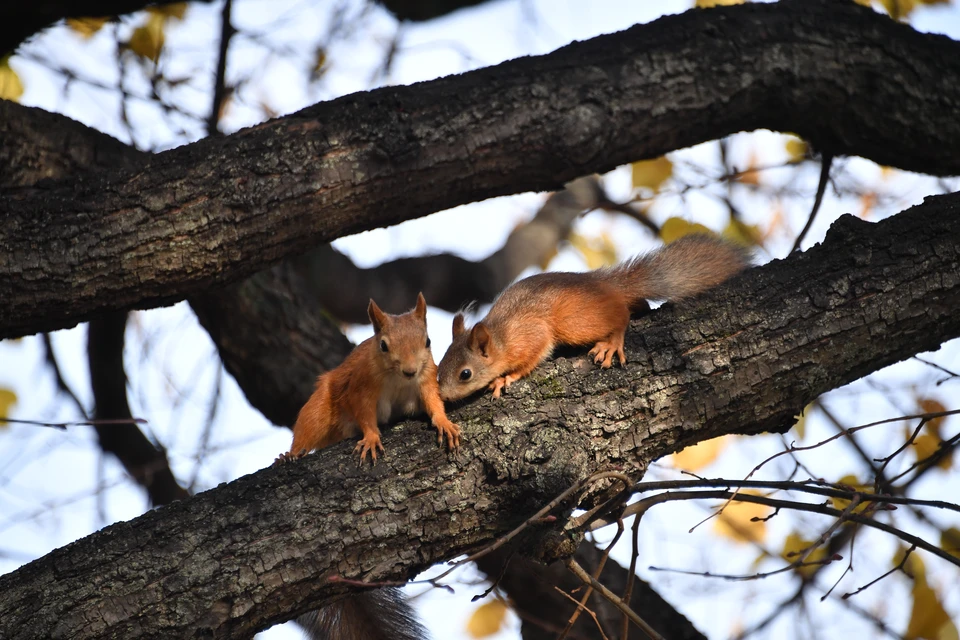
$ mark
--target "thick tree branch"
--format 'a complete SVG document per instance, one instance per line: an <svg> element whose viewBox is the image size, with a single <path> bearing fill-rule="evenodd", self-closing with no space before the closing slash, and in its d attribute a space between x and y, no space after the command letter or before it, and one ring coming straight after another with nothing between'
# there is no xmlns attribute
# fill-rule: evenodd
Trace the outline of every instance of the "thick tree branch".
<svg viewBox="0 0 960 640"><path fill-rule="evenodd" d="M935 174L960 174L960 122L952 116L960 107L960 45L944 37L920 34L851 2L794 0L787 2L696 11L569 46L547 56L524 58L494 67L410 87L394 87L347 96L221 139L208 139L157 155L139 171L101 171L87 181L7 193L0 219L0 337L69 326L101 310L162 305L260 270L282 258L342 235L394 223L490 196L559 187L566 180L739 131L763 128L798 132L825 152L862 155L882 163Z"/></svg>
<svg viewBox="0 0 960 640"><path fill-rule="evenodd" d="M802 407L824 392L960 334L960 195L937 197L881 223L868 224L846 215L833 226L824 244L749 272L682 306L668 305L633 323L626 343L631 362L625 369L598 371L581 355L549 361L498 402L487 396L452 413L466 436L462 453L453 460L436 448L431 430L422 423L405 423L385 432L386 458L375 468L356 469L349 441L307 457L304 461L268 469L90 536L0 578L0 634L4 637L192 637L213 632L219 637L248 637L251 632L311 609L350 588L329 578L402 579L434 563L485 544L517 524L558 493L604 466L617 465L637 477L650 461L693 442L723 434L786 430Z"/></svg>

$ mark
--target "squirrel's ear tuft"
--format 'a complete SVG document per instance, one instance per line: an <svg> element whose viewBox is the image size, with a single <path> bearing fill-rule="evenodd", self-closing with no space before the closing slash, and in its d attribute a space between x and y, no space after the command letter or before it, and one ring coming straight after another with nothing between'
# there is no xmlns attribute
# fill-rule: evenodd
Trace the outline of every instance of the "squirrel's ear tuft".
<svg viewBox="0 0 960 640"><path fill-rule="evenodd" d="M417 299L416 305L414 309L414 315L425 321L426 316L427 306L425 299L421 291Z"/></svg>
<svg viewBox="0 0 960 640"><path fill-rule="evenodd" d="M490 335L485 325L481 322L474 326L471 332L471 338L470 342L472 350L477 351L484 357L489 357L490 339Z"/></svg>
<svg viewBox="0 0 960 640"><path fill-rule="evenodd" d="M465 332L465 319L463 313L457 313L453 319L452 332L452 336L454 340Z"/></svg>
<svg viewBox="0 0 960 640"><path fill-rule="evenodd" d="M375 332L379 334L386 322L386 315L377 305L373 299L370 299L368 306L368 316L373 326Z"/></svg>

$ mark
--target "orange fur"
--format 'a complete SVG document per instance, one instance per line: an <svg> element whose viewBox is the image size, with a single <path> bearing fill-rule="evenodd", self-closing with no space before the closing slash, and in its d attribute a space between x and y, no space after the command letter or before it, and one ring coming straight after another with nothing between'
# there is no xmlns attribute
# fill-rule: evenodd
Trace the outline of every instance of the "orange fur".
<svg viewBox="0 0 960 640"><path fill-rule="evenodd" d="M487 316L470 330L466 329L462 315L458 313L453 322L453 342L439 364L440 394L443 400L457 400L484 388L492 388L494 397L499 397L503 389L528 374L559 345L592 346L589 353L602 368L612 367L614 355L625 365L624 339L631 312L645 306L647 299L680 299L693 295L718 284L746 267L749 262L741 249L705 235L683 238L652 253L634 258L614 267L583 273L544 273L521 280L504 290L493 304Z"/></svg>
<svg viewBox="0 0 960 640"><path fill-rule="evenodd" d="M375 332L373 336L359 344L338 367L318 377L314 391L298 415L290 451L279 457L278 461L288 460L357 435L362 436L355 449L359 453L361 464L369 452L375 464L379 450L383 451L378 424L383 424L399 418L425 412L438 430L438 441L442 446L445 435L451 450L459 446L459 428L447 418L439 393L436 365L430 353L426 327L426 302L420 293L415 309L402 315L384 314L372 299L367 309Z"/></svg>

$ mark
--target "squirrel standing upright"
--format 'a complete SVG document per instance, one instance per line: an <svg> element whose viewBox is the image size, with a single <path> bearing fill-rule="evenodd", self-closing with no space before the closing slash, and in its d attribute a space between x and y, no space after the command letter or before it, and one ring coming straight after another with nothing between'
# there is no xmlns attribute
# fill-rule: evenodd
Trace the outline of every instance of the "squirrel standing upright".
<svg viewBox="0 0 960 640"><path fill-rule="evenodd" d="M290 451L280 456L277 462L303 456L313 450L323 448L355 435L363 435L356 447L361 465L369 452L375 464L378 450L383 452L378 425L402 417L425 412L438 430L438 441L442 446L445 435L450 449L459 447L460 432L458 426L447 418L438 390L437 367L432 357L426 325L426 302L421 292L414 309L401 315L385 314L371 299L368 306L368 314L374 329L374 335L360 343L339 366L318 377L314 392L300 411L293 430L293 439Z"/></svg>
<svg viewBox="0 0 960 640"><path fill-rule="evenodd" d="M581 273L558 272L538 274L516 282L498 296L486 317L469 330L465 328L463 314L456 314L453 323L453 342L439 363L440 397L447 401L460 399L486 387L492 388L494 397L499 397L503 388L527 375L559 345L593 345L589 353L602 368L610 368L614 355L625 365L624 340L631 313L645 307L647 299L678 300L689 297L717 285L748 266L750 258L738 247L707 235L686 236L657 250L612 267Z"/></svg>
<svg viewBox="0 0 960 640"><path fill-rule="evenodd" d="M459 446L460 430L447 417L438 391L437 368L432 357L426 325L426 302L421 292L413 310L401 315L386 314L370 299L368 312L375 334L358 345L339 366L319 377L314 391L298 415L290 451L277 458L277 463L300 457L315 449L323 448L354 435L363 434L356 447L362 463L369 451L375 464L378 450L383 451L378 424L425 411L436 428L441 446L445 435L451 450ZM312 640L424 640L428 635L397 588L388 587L356 593L296 619Z"/></svg>

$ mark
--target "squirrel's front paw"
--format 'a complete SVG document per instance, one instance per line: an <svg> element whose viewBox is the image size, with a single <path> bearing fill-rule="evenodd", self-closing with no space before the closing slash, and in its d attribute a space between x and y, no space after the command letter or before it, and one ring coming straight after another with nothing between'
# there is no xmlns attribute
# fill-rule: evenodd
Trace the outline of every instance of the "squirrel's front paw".
<svg viewBox="0 0 960 640"><path fill-rule="evenodd" d="M304 457L307 453L305 449L301 449L301 451L295 454L292 451L283 453L277 457L273 463L273 465L281 464L298 459Z"/></svg>
<svg viewBox="0 0 960 640"><path fill-rule="evenodd" d="M354 452L360 452L358 467L362 465L368 453L370 453L372 460L372 464L375 465L377 461L377 451L384 452L379 433L374 433L365 436L359 441L355 448Z"/></svg>
<svg viewBox="0 0 960 640"><path fill-rule="evenodd" d="M609 342L603 341L597 342L589 352L589 355L594 356L594 362L602 368L611 368L614 354L619 358L622 367L626 364L623 341L622 339L618 340L614 339Z"/></svg>
<svg viewBox="0 0 960 640"><path fill-rule="evenodd" d="M445 434L450 450L454 450L460 447L460 430L457 424L453 423L448 420L444 423L435 425L438 430L438 443L441 447L443 444Z"/></svg>

